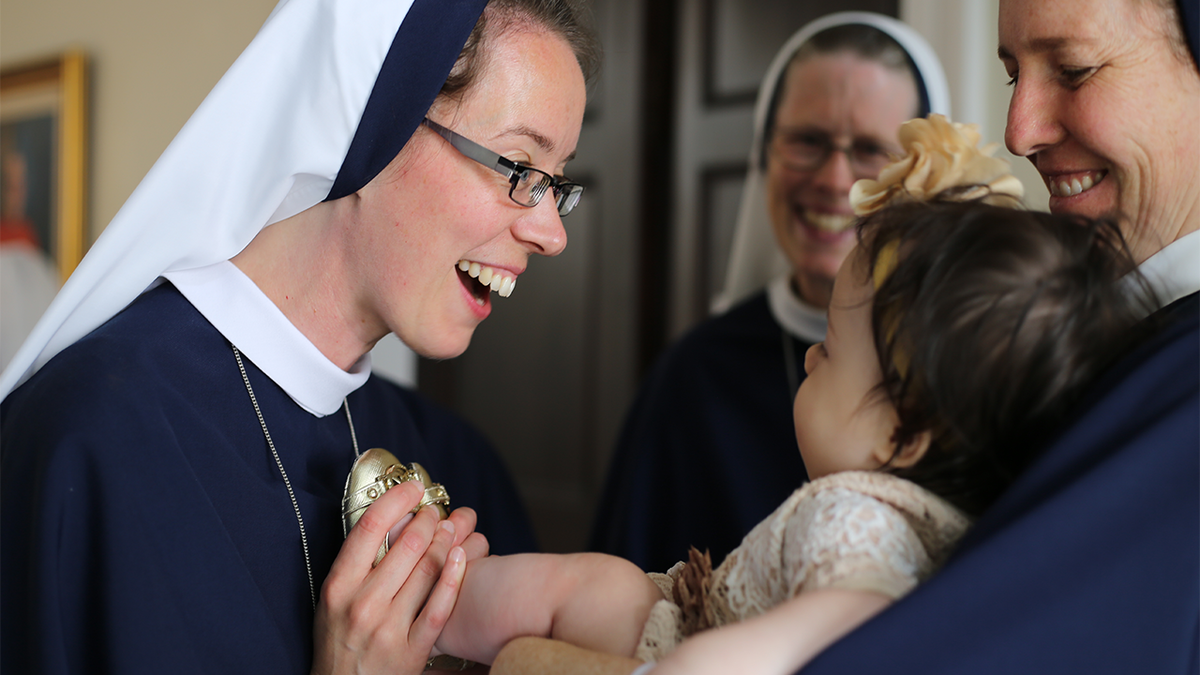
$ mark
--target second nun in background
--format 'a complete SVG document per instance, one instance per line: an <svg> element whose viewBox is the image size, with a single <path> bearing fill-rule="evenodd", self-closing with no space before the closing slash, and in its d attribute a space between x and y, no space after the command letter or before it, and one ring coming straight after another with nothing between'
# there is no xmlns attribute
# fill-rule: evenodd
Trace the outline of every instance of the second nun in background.
<svg viewBox="0 0 1200 675"><path fill-rule="evenodd" d="M726 284L717 304L720 314L693 329L661 357L643 384L625 422L597 512L590 548L630 559L646 570L661 570L686 557L689 544L710 552L716 564L806 478L793 430L792 401L803 377L805 350L825 338L826 312L835 273L855 243L849 190L857 178L873 178L898 148L897 132L902 121L934 111L949 115L948 87L940 64L929 44L910 27L890 17L863 11L827 15L805 26L788 40L769 67L756 104L754 137Z"/></svg>

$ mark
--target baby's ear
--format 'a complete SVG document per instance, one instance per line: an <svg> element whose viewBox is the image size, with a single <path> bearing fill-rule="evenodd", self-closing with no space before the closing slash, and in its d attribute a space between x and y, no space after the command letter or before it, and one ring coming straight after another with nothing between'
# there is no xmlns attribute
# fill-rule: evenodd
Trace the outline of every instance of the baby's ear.
<svg viewBox="0 0 1200 675"><path fill-rule="evenodd" d="M906 468L914 466L923 458L931 443L931 432L923 431L914 436L898 453L892 454L893 447L888 443L886 450L877 450L877 458L882 465L894 468Z"/></svg>

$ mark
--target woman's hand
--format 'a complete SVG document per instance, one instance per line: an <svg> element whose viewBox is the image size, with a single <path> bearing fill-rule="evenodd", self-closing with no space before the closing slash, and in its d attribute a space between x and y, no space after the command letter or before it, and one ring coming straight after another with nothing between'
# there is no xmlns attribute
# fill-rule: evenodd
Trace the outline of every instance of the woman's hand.
<svg viewBox="0 0 1200 675"><path fill-rule="evenodd" d="M468 560L488 555L487 539L474 531L476 518L472 509L461 508L439 523L435 508L422 508L415 516L407 515L420 501L424 491L416 482L408 482L389 490L368 508L348 536L323 585L315 617L313 675L339 675L343 673L420 673L455 603ZM390 529L394 532L389 551L377 567L371 568L378 548Z"/></svg>

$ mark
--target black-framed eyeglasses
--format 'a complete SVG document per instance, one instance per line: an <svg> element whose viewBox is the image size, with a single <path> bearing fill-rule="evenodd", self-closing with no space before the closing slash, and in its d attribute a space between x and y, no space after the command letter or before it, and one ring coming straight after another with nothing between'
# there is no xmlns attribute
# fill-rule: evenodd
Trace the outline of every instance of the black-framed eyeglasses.
<svg viewBox="0 0 1200 675"><path fill-rule="evenodd" d="M560 216L566 216L577 206L584 190L583 186L551 175L538 169L514 162L425 117L423 123L441 136L463 155L496 171L507 178L511 185L509 196L517 204L527 207L535 207L547 191L552 190L555 196L557 209Z"/></svg>
<svg viewBox="0 0 1200 675"><path fill-rule="evenodd" d="M880 170L891 161L892 156L888 148L871 139L857 138L848 146L837 145L829 135L820 131L779 129L773 134L769 149L789 168L801 171L813 171L823 166L835 151L845 154L855 178L876 178Z"/></svg>

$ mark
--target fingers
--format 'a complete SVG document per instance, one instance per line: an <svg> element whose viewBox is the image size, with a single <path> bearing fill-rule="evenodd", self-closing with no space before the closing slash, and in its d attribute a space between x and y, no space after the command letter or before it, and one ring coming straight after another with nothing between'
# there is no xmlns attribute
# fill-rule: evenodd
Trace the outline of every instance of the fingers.
<svg viewBox="0 0 1200 675"><path fill-rule="evenodd" d="M367 670L379 670L375 666L391 664L384 670L409 672L423 664L454 605L465 571L467 552L455 545L461 541L474 556L486 555L487 543L483 536L474 532L475 514L469 509L461 509L440 523L435 507L422 508L414 515L410 513L424 494L418 483L404 483L386 492L365 511L348 536L323 585L314 632L314 665L338 663L348 656L358 665L375 664ZM372 570L375 555L385 536L389 538L389 552Z"/></svg>
<svg viewBox="0 0 1200 675"><path fill-rule="evenodd" d="M409 634L409 641L411 645L432 650L434 643L445 626L458 598L466 568L466 552L460 547L454 547L449 552L439 578L421 612L413 624Z"/></svg>
<svg viewBox="0 0 1200 675"><path fill-rule="evenodd" d="M469 535L461 545L465 552L467 560L469 561L485 557L489 554L490 546L486 538L482 533L474 532Z"/></svg>
<svg viewBox="0 0 1200 675"><path fill-rule="evenodd" d="M425 558L432 554L438 557L433 574L436 578L445 556L451 545L453 532L444 532L439 523L436 508L421 508L391 543L387 554L364 583L364 588L372 590L378 588L381 596L390 602L419 570ZM409 620L415 613L415 609L412 614L407 615Z"/></svg>
<svg viewBox="0 0 1200 675"><path fill-rule="evenodd" d="M477 521L476 511L468 507L461 507L450 514L449 519L455 522L456 529L454 545L463 547L468 561L487 556L489 552L490 546L483 534L474 531Z"/></svg>
<svg viewBox="0 0 1200 675"><path fill-rule="evenodd" d="M461 507L456 509L449 515L448 519L454 522L456 535L454 542L454 546L459 546L470 534L474 532L477 522L477 516L475 511L468 507Z"/></svg>
<svg viewBox="0 0 1200 675"><path fill-rule="evenodd" d="M389 544L389 550L394 542L398 542L401 534L414 517L414 514L408 513L390 529L387 534L387 540Z"/></svg>
<svg viewBox="0 0 1200 675"><path fill-rule="evenodd" d="M419 503L424 493L417 484L406 483L386 492L369 507L350 532L331 568L323 588L323 594L339 597L349 594L351 590L358 587L371 570L377 550L390 529Z"/></svg>
<svg viewBox="0 0 1200 675"><path fill-rule="evenodd" d="M369 570L374 561L376 551L389 530L419 503L424 493L419 484L407 482L387 491L368 507L347 537L343 550L350 549L349 562L357 567L365 567L364 574Z"/></svg>

